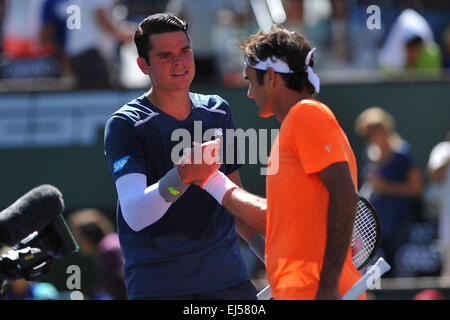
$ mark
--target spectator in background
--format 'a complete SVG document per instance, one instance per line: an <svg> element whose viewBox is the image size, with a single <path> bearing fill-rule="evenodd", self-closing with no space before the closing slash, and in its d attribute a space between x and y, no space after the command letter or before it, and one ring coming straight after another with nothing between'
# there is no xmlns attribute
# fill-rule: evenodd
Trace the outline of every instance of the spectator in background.
<svg viewBox="0 0 450 320"><path fill-rule="evenodd" d="M330 24L331 22L331 39L332 51L334 56L336 60L342 63L347 64L349 61L349 50L348 27L348 11L347 4L345 0L331 0L333 15L332 13Z"/></svg>
<svg viewBox="0 0 450 320"><path fill-rule="evenodd" d="M101 212L95 209L85 209L73 213L69 216L68 223L80 247L81 251L93 257L96 261L101 277L101 287L97 293L96 299L103 299L126 300L127 294L124 282L123 268L124 262L117 233L114 231L114 227L110 220Z"/></svg>
<svg viewBox="0 0 450 320"><path fill-rule="evenodd" d="M438 216L438 236L442 243L442 247L444 252L443 257L443 263L441 273L444 276L450 276L450 130L447 134L447 140L439 143L433 148L430 154L427 167L430 186L436 186L436 195L435 199Z"/></svg>
<svg viewBox="0 0 450 320"><path fill-rule="evenodd" d="M366 139L368 145L366 149L365 162L363 169L364 183L359 192L371 201L379 216L382 230L382 236L381 247L383 254L393 267L391 275L396 275L395 260L395 253L399 246L407 241L409 228L415 218L415 199L420 196L422 189L421 175L413 160L409 145L396 133L394 120L390 114L378 107L373 107L361 112L356 121L356 132Z"/></svg>
<svg viewBox="0 0 450 320"><path fill-rule="evenodd" d="M19 279L17 280L13 280L8 282L8 289L5 295L5 300L59 300L59 294L56 288L51 284L47 282L29 282L23 279Z"/></svg>
<svg viewBox="0 0 450 320"><path fill-rule="evenodd" d="M397 13L396 9L390 1L377 2L382 8L382 13L380 17L381 25L381 29L369 29L367 26L367 20L369 16L367 12L368 7L375 3L370 0L346 0L348 36L349 44L349 56L351 63L351 68L359 70L374 70L378 69L377 55L383 41L387 29L391 21L393 15Z"/></svg>
<svg viewBox="0 0 450 320"><path fill-rule="evenodd" d="M213 36L213 29L216 24L217 15L220 10L227 9L238 15L247 8L246 3L238 0L216 0L212 1L196 0L170 0L167 8L167 12L171 13L189 22L190 35L192 46L195 52L195 57L196 79L204 82L208 82L218 79L220 71L216 63L216 51L213 45L214 41ZM227 42L227 39L221 39L222 41Z"/></svg>
<svg viewBox="0 0 450 320"><path fill-rule="evenodd" d="M439 71L442 65L441 58L441 51L438 45L434 40L434 35L428 22L418 13L412 9L406 9L399 16L389 32L385 42L379 54L379 62L381 69L389 74L398 73L407 70L435 73Z"/></svg>
<svg viewBox="0 0 450 320"><path fill-rule="evenodd" d="M5 0L0 0L0 39L4 38L3 37L3 23L5 16L5 11L6 7ZM0 54L2 54L2 49L3 45L2 41L0 41Z"/></svg>
<svg viewBox="0 0 450 320"><path fill-rule="evenodd" d="M240 87L245 85L245 81L242 76L242 65L243 55L237 44L241 38L248 36L251 26L251 12L248 6L243 5L241 9L237 11L224 8L220 9L216 15L216 21L212 29L212 38L211 43L213 47L215 58L215 65L221 79L222 84L228 87Z"/></svg>
<svg viewBox="0 0 450 320"><path fill-rule="evenodd" d="M70 63L65 53L65 49L67 34L67 30L66 21L67 17L66 8L67 5L65 0L44 0L41 12L41 19L42 25L39 34L39 39L42 44L48 44L54 47L54 54L59 63L61 70L60 75L66 75L70 74Z"/></svg>
<svg viewBox="0 0 450 320"><path fill-rule="evenodd" d="M154 13L164 12L165 11L170 0L150 0L152 1L146 0L121 0L120 2L127 7L128 11L128 17L129 19L138 23L147 16Z"/></svg>
<svg viewBox="0 0 450 320"><path fill-rule="evenodd" d="M309 39L312 45L322 48L316 57L322 61L320 69L328 71L347 68L349 64L348 17L348 7L346 1L342 0L282 0L287 19L281 24L287 29L299 32Z"/></svg>
<svg viewBox="0 0 450 320"><path fill-rule="evenodd" d="M118 44L132 41L134 31L127 23L125 26L114 20L112 14L115 4L115 0L46 0L43 16L44 24L41 33L41 39L46 43L57 44L58 47L64 46L63 50L60 48L59 52L63 52L69 62L71 70L74 74L79 88L106 87L116 83L113 71L117 58ZM66 11L71 4L79 7L80 17L79 28L68 29L67 22L71 14ZM62 26L65 30L65 35L61 28Z"/></svg>
<svg viewBox="0 0 450 320"><path fill-rule="evenodd" d="M39 40L39 31L41 24L39 17L43 0L0 0L1 17L2 27L2 47L3 59L1 67L1 78L40 78L53 76L58 72L55 61L50 58L54 50L53 46L49 43L41 44Z"/></svg>
<svg viewBox="0 0 450 320"><path fill-rule="evenodd" d="M449 24L444 31L442 35L443 53L443 65L444 69L448 72L450 72L450 24Z"/></svg>
<svg viewBox="0 0 450 320"><path fill-rule="evenodd" d="M52 47L40 45L38 36L38 32L40 25L39 13L42 6L43 0L36 0L32 1L26 0L0 0L1 6L4 10L3 17L3 36L2 40L3 48L3 54L8 58L14 59L17 58L33 58L52 53Z"/></svg>
<svg viewBox="0 0 450 320"><path fill-rule="evenodd" d="M305 33L304 18L305 11L304 8L304 0L283 0L283 4L286 15L286 21L282 24L289 30L294 30L298 32L303 34Z"/></svg>

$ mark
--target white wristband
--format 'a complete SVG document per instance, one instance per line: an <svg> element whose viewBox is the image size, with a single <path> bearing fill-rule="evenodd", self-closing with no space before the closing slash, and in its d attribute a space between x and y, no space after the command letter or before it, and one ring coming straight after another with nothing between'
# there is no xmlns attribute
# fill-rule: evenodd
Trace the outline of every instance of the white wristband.
<svg viewBox="0 0 450 320"><path fill-rule="evenodd" d="M224 174L218 170L205 180L200 186L205 190L211 195L221 204L223 197L228 190L239 187L235 184Z"/></svg>

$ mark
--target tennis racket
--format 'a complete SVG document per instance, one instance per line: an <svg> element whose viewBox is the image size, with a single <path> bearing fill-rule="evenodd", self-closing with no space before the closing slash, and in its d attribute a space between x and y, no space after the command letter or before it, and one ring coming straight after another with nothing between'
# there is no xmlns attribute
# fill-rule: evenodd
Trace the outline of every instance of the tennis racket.
<svg viewBox="0 0 450 320"><path fill-rule="evenodd" d="M352 237L352 264L359 270L363 269L373 258L378 250L381 239L381 226L375 210L371 204L366 198L359 196Z"/></svg>
<svg viewBox="0 0 450 320"><path fill-rule="evenodd" d="M368 200L361 196L359 196L352 237L352 244L351 248L352 252L352 264L359 270L363 269L374 257L378 249L381 238L381 228L379 220L375 210ZM390 269L390 267L384 259L380 258L371 270L376 270L372 276L368 272L366 273L367 277L363 280L364 276L349 290L348 294L353 288L352 296L347 296L346 298L355 296L359 292L360 292L355 298L362 294L369 286L367 279L371 276L370 280L376 281L379 277ZM257 294L259 300L268 300L272 298L270 288L269 285Z"/></svg>

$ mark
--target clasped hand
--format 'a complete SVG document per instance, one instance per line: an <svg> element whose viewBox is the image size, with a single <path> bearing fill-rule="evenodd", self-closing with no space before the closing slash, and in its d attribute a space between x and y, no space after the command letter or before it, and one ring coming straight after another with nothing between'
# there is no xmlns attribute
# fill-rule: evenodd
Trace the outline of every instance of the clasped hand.
<svg viewBox="0 0 450 320"><path fill-rule="evenodd" d="M178 172L180 176L181 180L184 184L194 184L199 185L216 171L220 168L219 157L220 139L217 139L200 144L196 142L193 142L193 147L184 149L182 158L174 165L178 167Z"/></svg>

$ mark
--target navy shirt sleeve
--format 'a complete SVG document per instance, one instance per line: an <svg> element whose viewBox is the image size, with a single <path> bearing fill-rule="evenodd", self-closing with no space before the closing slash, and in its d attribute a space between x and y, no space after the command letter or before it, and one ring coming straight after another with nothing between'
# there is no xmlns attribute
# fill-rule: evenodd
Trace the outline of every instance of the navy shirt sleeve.
<svg viewBox="0 0 450 320"><path fill-rule="evenodd" d="M126 174L133 173L139 173L146 174L144 150L137 133L132 124L129 123L123 119L116 117L111 117L107 122L105 128L105 136L104 141L105 153L107 160L109 169L112 173L115 182L120 177Z"/></svg>

